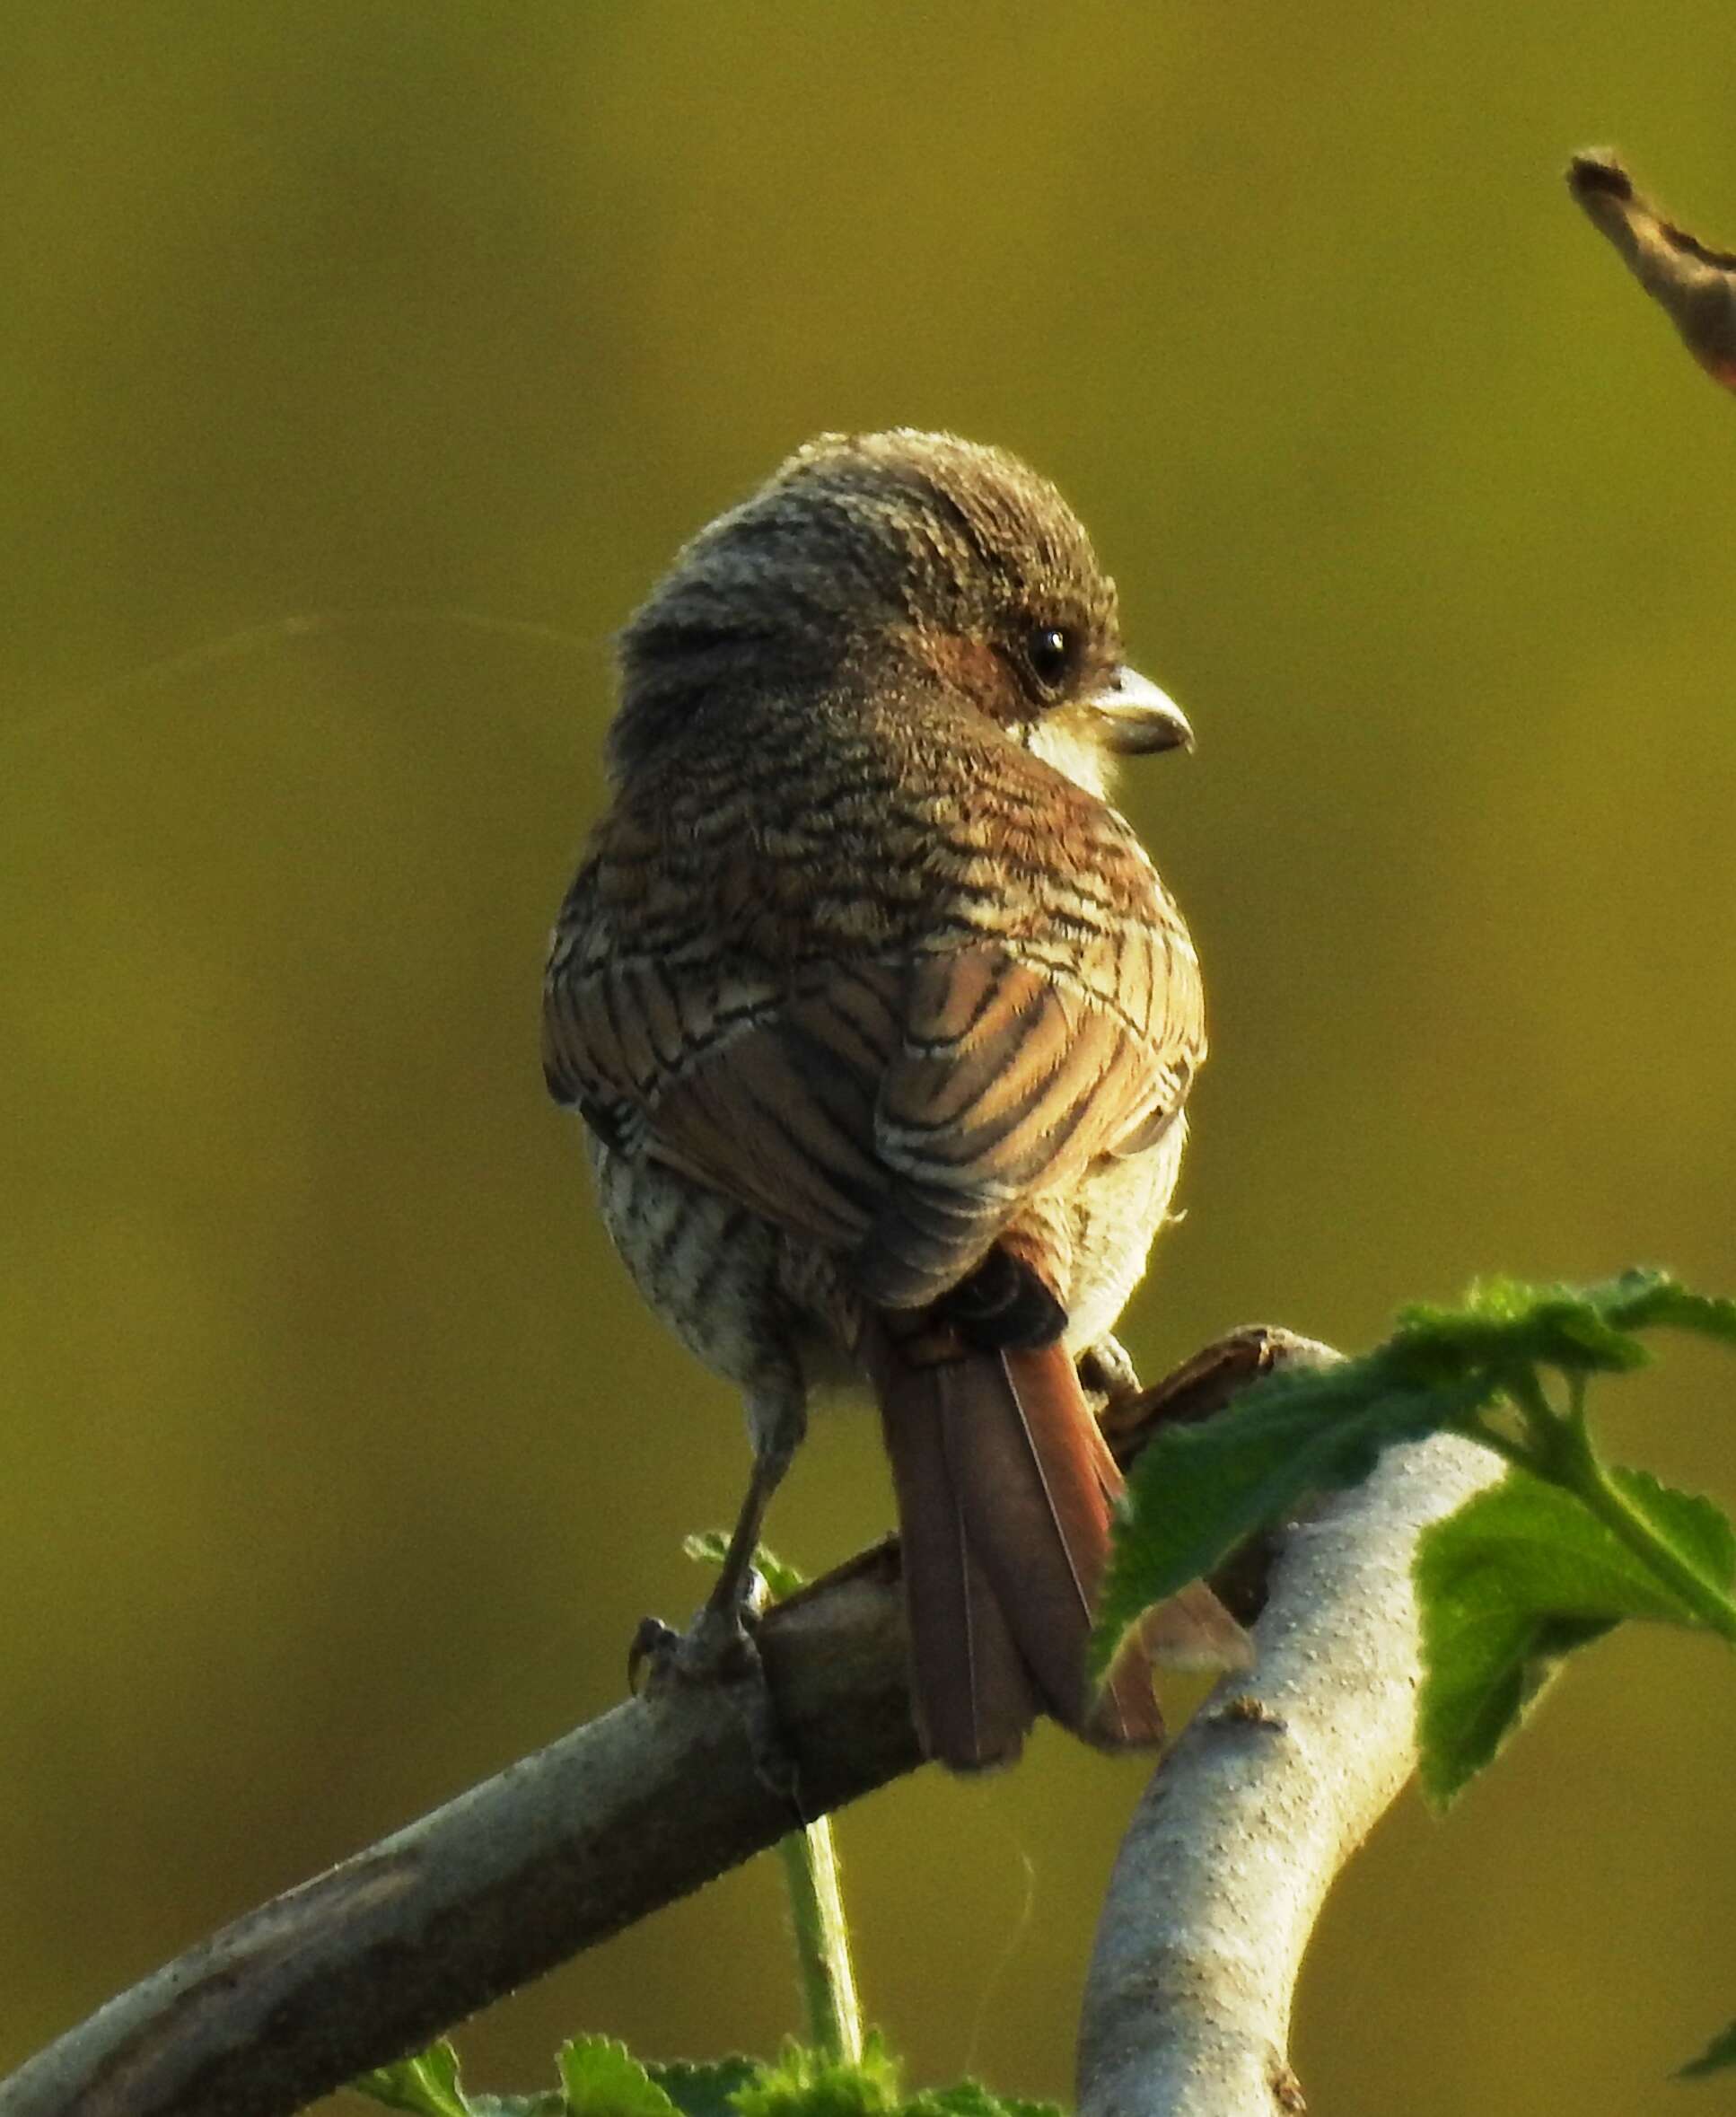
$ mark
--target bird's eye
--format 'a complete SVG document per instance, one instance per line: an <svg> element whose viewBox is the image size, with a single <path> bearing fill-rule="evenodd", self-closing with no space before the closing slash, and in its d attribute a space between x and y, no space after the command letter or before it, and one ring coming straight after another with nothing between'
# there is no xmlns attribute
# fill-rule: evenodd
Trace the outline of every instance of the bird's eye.
<svg viewBox="0 0 1736 2117"><path fill-rule="evenodd" d="M1045 689L1057 688L1069 674L1074 660L1075 646L1074 636L1064 628L1049 625L1036 625L1029 630L1024 644L1025 656L1033 675Z"/></svg>

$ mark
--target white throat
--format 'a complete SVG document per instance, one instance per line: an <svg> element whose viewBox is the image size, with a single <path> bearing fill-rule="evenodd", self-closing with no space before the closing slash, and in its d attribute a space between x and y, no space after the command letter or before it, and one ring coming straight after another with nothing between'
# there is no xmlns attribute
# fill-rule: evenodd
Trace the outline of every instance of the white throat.
<svg viewBox="0 0 1736 2117"><path fill-rule="evenodd" d="M1032 725L1025 747L1090 794L1105 802L1111 802L1114 759L1096 732L1081 725L1080 719L1065 708L1040 718Z"/></svg>

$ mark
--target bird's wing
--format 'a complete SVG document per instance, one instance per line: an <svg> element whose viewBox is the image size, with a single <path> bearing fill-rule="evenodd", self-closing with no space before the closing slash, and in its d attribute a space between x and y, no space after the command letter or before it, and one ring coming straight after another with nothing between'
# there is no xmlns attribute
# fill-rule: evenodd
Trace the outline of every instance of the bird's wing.
<svg viewBox="0 0 1736 2117"><path fill-rule="evenodd" d="M882 901L861 864L831 874L831 845L819 825L798 856L778 856L715 811L676 834L618 807L569 895L556 933L544 992L544 1065L556 1098L577 1105L604 1140L653 1155L842 1256L869 1297L897 1306L922 1305L967 1274L1032 1194L1062 1189L1100 1155L1137 1152L1175 1119L1205 1047L1198 970L1185 929L1125 823L1092 802L1065 873L1026 872L1019 891L941 878L914 899Z"/></svg>
<svg viewBox="0 0 1736 2117"><path fill-rule="evenodd" d="M869 964L837 968L809 989L785 995L756 1023L669 1079L651 1112L650 1152L748 1204L774 1223L839 1252L853 1249L872 1224L886 1194L890 1174L875 1153L873 1111L877 1085L899 1042L897 966Z"/></svg>
<svg viewBox="0 0 1736 2117"><path fill-rule="evenodd" d="M702 905L682 931L645 934L643 919L612 918L606 900L612 883L606 855L580 874L557 927L544 985L543 1051L546 1077L557 1100L577 1107L605 1143L648 1155L837 1252L855 1248L879 1211L890 1179L874 1147L874 1106L880 1083L900 1048L903 968L899 958L814 959L780 976L763 955L727 946Z"/></svg>
<svg viewBox="0 0 1736 2117"><path fill-rule="evenodd" d="M1179 920L1119 924L1089 942L1052 948L978 946L922 955L907 988L903 1046L882 1083L876 1115L877 1153L896 1177L855 1269L865 1292L890 1306L919 1306L953 1286L1030 1198L1065 1190L1100 1156L1130 1155L1153 1143L1177 1117L1205 1049L1203 1006L1197 960Z"/></svg>
<svg viewBox="0 0 1736 2117"><path fill-rule="evenodd" d="M1144 1022L1073 979L995 948L974 947L921 956L914 966L884 961L832 966L794 993L726 986L691 1004L665 965L634 960L551 982L545 1015L546 1057L558 1094L583 1105L603 1135L637 1133L644 1151L837 1252L858 1252L851 1274L874 1299L899 1307L934 1300L969 1271L1030 1195L1061 1188L1101 1155L1138 1151L1175 1119L1202 1047L1197 974L1188 949L1151 932L1127 936L1117 955L1153 1003Z"/></svg>

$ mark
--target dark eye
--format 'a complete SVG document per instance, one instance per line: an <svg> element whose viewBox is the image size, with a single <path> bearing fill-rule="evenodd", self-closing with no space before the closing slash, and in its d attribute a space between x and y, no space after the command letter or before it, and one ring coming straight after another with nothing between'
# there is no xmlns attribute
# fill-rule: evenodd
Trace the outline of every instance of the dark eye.
<svg viewBox="0 0 1736 2117"><path fill-rule="evenodd" d="M1074 636L1062 627L1036 625L1027 633L1024 644L1025 657L1033 675L1044 689L1057 689L1070 674L1075 657Z"/></svg>

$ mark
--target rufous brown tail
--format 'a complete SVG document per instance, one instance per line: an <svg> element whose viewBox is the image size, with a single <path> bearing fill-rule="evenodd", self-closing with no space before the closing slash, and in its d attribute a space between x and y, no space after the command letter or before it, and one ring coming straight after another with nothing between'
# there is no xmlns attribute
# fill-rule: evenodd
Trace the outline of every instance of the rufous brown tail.
<svg viewBox="0 0 1736 2117"><path fill-rule="evenodd" d="M1047 1711L1093 1744L1107 1748L1157 1745L1164 1736L1145 1640L1131 1634L1100 1692L1087 1675L1087 1647L1109 1550L1109 1522L1123 1481L1088 1405L1070 1357L1059 1342L1025 1349L956 1346L937 1357L933 1343L900 1342L877 1325L867 1348L897 1491L916 1718L927 1752L955 1770L974 1770L1013 1759L1037 1712ZM1234 1658L1239 1630L1206 1589L1188 1592L1206 1632L1223 1631L1199 1658Z"/></svg>

